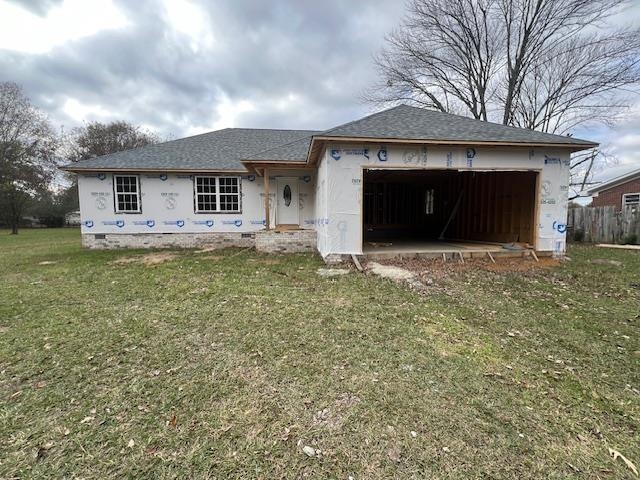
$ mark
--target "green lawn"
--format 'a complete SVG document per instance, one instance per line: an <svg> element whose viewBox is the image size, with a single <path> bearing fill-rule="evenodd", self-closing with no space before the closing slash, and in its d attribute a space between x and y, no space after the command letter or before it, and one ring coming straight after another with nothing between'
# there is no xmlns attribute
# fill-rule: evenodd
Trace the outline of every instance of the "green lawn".
<svg viewBox="0 0 640 480"><path fill-rule="evenodd" d="M571 260L554 269L525 273L494 273L473 267L440 279L424 295L359 272L328 280L315 274L322 260L312 255L280 256L237 250L212 252L176 251L157 264L144 263L146 251L82 251L77 230L24 230L16 237L0 231L0 478L64 477L69 478L350 478L636 478L620 459L613 461L607 448L614 448L640 467L640 252L571 247ZM589 264L589 258L615 259L623 265ZM305 445L321 451L310 457L302 452Z"/></svg>

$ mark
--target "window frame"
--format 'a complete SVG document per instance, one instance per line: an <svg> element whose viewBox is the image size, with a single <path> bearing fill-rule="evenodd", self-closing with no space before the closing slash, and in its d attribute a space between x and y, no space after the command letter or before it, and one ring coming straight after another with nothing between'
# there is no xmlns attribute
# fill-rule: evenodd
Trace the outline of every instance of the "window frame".
<svg viewBox="0 0 640 480"><path fill-rule="evenodd" d="M117 214L137 214L142 213L141 198L141 189L140 176L136 174L114 174L112 180L113 184L114 200L114 212ZM119 195L131 194L131 192L118 192L117 183L117 178L131 178L129 177L135 178L137 210L121 210L119 207L119 200L118 202Z"/></svg>
<svg viewBox="0 0 640 480"><path fill-rule="evenodd" d="M638 193L624 193L622 196L622 207L640 207L640 192L636 192ZM635 203L626 203L627 197L631 197L632 196L637 196L639 200Z"/></svg>
<svg viewBox="0 0 640 480"><path fill-rule="evenodd" d="M424 191L424 195L425 199L424 204L424 215L434 215L435 211L435 188L426 188Z"/></svg>
<svg viewBox="0 0 640 480"><path fill-rule="evenodd" d="M242 214L242 178L238 175L194 175L193 179L194 211L195 214ZM215 179L215 193L204 193L198 192L198 179L202 178L211 179ZM236 195L238 207L237 210L221 210L221 195ZM199 197L204 195L213 195L215 199L216 210L204 210L198 208L199 202ZM235 179L237 183L237 193L224 193L220 191L220 179Z"/></svg>

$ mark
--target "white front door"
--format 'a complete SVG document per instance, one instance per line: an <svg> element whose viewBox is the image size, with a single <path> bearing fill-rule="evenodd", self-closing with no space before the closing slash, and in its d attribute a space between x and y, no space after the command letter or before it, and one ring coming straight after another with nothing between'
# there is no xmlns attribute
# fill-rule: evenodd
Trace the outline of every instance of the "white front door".
<svg viewBox="0 0 640 480"><path fill-rule="evenodd" d="M276 225L299 225L299 206L298 179L295 177L277 177L277 187L276 196L277 200Z"/></svg>

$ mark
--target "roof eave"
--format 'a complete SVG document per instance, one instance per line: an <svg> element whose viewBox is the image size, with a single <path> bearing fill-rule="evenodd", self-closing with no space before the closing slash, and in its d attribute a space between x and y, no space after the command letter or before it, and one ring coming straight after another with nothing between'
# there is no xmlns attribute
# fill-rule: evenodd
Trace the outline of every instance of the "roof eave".
<svg viewBox="0 0 640 480"><path fill-rule="evenodd" d="M391 144L392 143L403 144L455 145L492 146L510 146L525 147L529 148L533 147L538 148L542 147L549 148L565 148L575 152L597 147L600 144L595 142L573 143L528 142L488 141L441 140L425 139L408 139L393 137L370 137L326 136L321 135L317 136L313 136L310 144L307 162L311 164L315 164L317 149L315 142L323 142L332 141Z"/></svg>
<svg viewBox="0 0 640 480"><path fill-rule="evenodd" d="M241 160L243 164L248 171L254 171L259 173L259 169L271 168L286 169L303 169L310 168L306 160L296 161L270 160Z"/></svg>
<svg viewBox="0 0 640 480"><path fill-rule="evenodd" d="M640 177L640 170L635 170L624 175L610 180L602 183L587 190L587 194L591 196L595 193L598 193L609 189L614 188L622 184L626 183L635 179L635 177Z"/></svg>
<svg viewBox="0 0 640 480"><path fill-rule="evenodd" d="M123 173L155 173L159 172L164 173L241 173L247 173L246 169L242 170L242 169L198 168L135 168L131 167L123 168L95 167L77 167L67 165L58 168L61 170L73 173L109 172Z"/></svg>

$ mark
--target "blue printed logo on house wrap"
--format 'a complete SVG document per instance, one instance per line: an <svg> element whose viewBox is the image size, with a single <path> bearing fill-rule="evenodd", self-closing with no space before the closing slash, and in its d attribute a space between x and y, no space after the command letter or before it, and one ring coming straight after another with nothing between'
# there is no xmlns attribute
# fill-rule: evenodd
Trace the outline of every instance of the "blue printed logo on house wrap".
<svg viewBox="0 0 640 480"><path fill-rule="evenodd" d="M559 232L560 233L565 233L567 228L566 224L558 222L559 221L554 221L552 226L554 230Z"/></svg>
<svg viewBox="0 0 640 480"><path fill-rule="evenodd" d="M106 226L116 226L119 228L120 228L124 227L125 223L125 221L123 220L114 220L112 221L103 221L102 224Z"/></svg>
<svg viewBox="0 0 640 480"><path fill-rule="evenodd" d="M146 226L150 228L154 227L155 225L155 221L150 219L151 220L147 220L135 221L132 223L135 225L139 225Z"/></svg>
<svg viewBox="0 0 640 480"><path fill-rule="evenodd" d="M171 220L167 221L162 222L166 225L174 225L180 228L181 228L185 225L185 221L183 220Z"/></svg>
<svg viewBox="0 0 640 480"><path fill-rule="evenodd" d="M222 224L225 225L233 225L237 227L243 226L242 225L243 223L241 219L237 219L235 220L228 220L222 221Z"/></svg>
<svg viewBox="0 0 640 480"><path fill-rule="evenodd" d="M106 174L102 173L98 173L96 174L84 174L83 177L86 178L97 178L102 181L106 179Z"/></svg>
<svg viewBox="0 0 640 480"><path fill-rule="evenodd" d="M199 225L204 225L210 228L214 226L214 220L197 220L192 222L194 223L192 224Z"/></svg>

